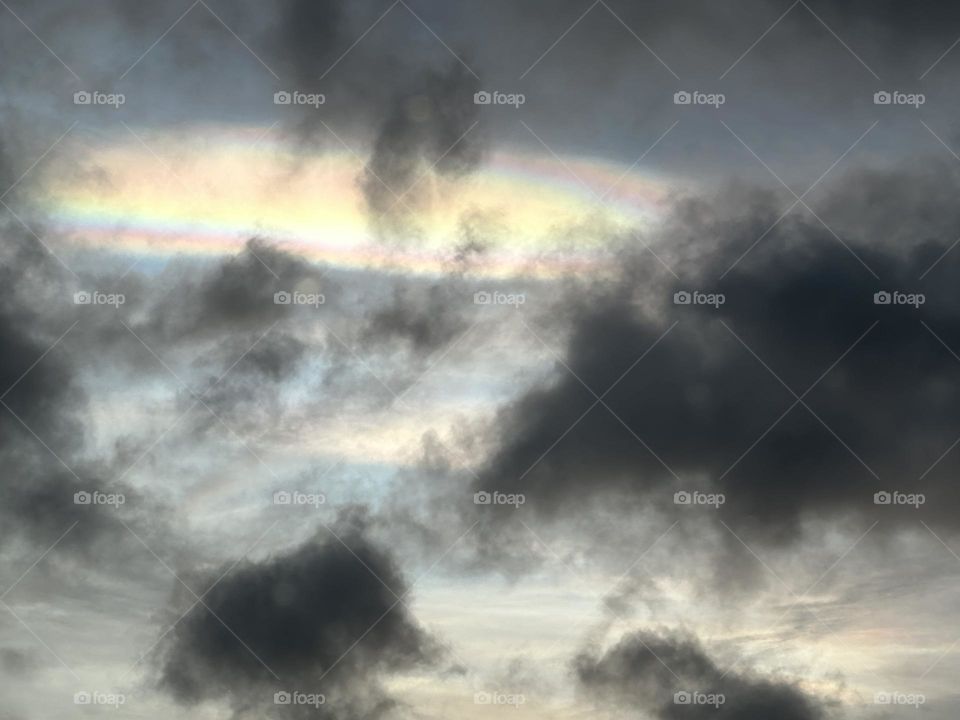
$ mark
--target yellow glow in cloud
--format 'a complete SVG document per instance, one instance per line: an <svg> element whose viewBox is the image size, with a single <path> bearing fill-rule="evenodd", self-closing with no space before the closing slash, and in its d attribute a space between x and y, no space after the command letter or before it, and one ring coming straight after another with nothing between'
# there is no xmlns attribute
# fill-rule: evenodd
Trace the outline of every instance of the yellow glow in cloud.
<svg viewBox="0 0 960 720"><path fill-rule="evenodd" d="M262 132L210 129L185 142L181 137L144 135L144 144L132 136L91 148L71 159L100 181L77 181L76 174L50 173L56 179L48 187L45 211L62 234L85 246L164 258L176 253L216 255L235 252L249 238L256 235L309 259L349 269L435 274L448 269L464 245L478 238L485 249L470 267L476 274L489 277L554 276L595 270L606 258L603 231L577 233L575 243L564 240L567 230L589 222L591 227L617 231L644 225L657 215L665 187L615 163L497 152L474 174L455 180L443 180L426 167L411 191L393 187L386 193L406 220L403 237L384 239L373 230L358 180L363 175L363 160L346 151L309 153Z"/></svg>

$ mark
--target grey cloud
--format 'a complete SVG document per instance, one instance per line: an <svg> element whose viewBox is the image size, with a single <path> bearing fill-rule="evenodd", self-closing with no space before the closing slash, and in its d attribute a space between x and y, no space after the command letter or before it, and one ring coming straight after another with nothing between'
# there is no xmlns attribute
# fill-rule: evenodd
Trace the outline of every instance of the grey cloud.
<svg viewBox="0 0 960 720"><path fill-rule="evenodd" d="M440 176L456 178L475 168L482 158L484 148L480 133L474 135L473 125L478 121L478 106L473 103L473 94L480 90L479 80L458 62L452 60L445 72L429 72L418 85L397 96L380 129L362 180L362 188L375 225L382 230L398 229L405 226L403 219L409 216L411 207L416 208L425 189L417 183L423 174L434 171Z"/></svg>
<svg viewBox="0 0 960 720"><path fill-rule="evenodd" d="M459 283L446 283L432 284L424 289L413 285L402 285L395 288L392 299L369 314L365 325L361 332L361 342L366 346L388 345L396 341L405 341L415 352L427 354L446 346L467 328L464 310L467 306L469 295Z"/></svg>
<svg viewBox="0 0 960 720"><path fill-rule="evenodd" d="M819 720L829 716L827 702L807 694L790 682L765 678L718 666L694 639L672 635L639 631L625 636L614 646L602 654L587 652L578 655L573 664L578 682L588 693L601 701L628 708L639 706L660 720L671 720L717 718L721 720L757 720L769 718L784 720ZM725 696L722 704L676 703L675 693L696 693Z"/></svg>
<svg viewBox="0 0 960 720"><path fill-rule="evenodd" d="M297 290L319 291L319 269L288 253L276 249L260 239L250 239L241 253L226 258L200 278L184 277L180 287L151 309L149 334L165 341L181 340L192 335L219 334L227 331L266 330L271 323L289 317L295 308L275 302L275 293Z"/></svg>
<svg viewBox="0 0 960 720"><path fill-rule="evenodd" d="M106 539L123 531L111 514L115 511L102 505L78 506L74 501L75 491L127 492L132 500L136 494L112 481L102 465L83 459L85 446L83 417L88 401L71 364L68 337L61 346L51 349L69 326L60 318L43 313L29 301L35 282L41 278L58 285L64 282L62 274L36 242L7 225L8 236L19 238L21 245L5 251L12 262L4 267L0 293L0 389L2 393L0 455L6 468L0 487L0 515L3 519L1 533L5 538L18 537L47 548L74 523L78 523L69 543L64 543L64 550L85 552Z"/></svg>
<svg viewBox="0 0 960 720"><path fill-rule="evenodd" d="M317 89L321 77L341 53L347 49L340 47L348 34L344 24L345 4L340 0L288 0L281 4L281 18L274 32L276 45L275 52L287 61L299 87L307 89Z"/></svg>
<svg viewBox="0 0 960 720"><path fill-rule="evenodd" d="M439 647L392 593L402 596L407 586L392 556L367 538L361 516L343 517L334 528L344 543L324 534L291 551L258 563L243 562L219 582L205 599L206 607L197 605L164 641L158 661L159 685L182 703L191 705L206 699L227 698L239 713L264 711L273 704L273 692L287 690L326 694L327 704L319 709L322 717L369 717L393 705L381 686L381 680L392 673L430 667L439 657ZM198 584L205 588L220 575L213 572ZM299 708L291 707L285 716L296 717Z"/></svg>
<svg viewBox="0 0 960 720"><path fill-rule="evenodd" d="M855 173L832 184L837 226L848 228L842 239L882 278L877 281L816 219L790 215L723 278L719 278L780 214L758 194L751 201L733 205L731 196L680 203L664 235L664 249L676 255L684 280L668 279L644 250L629 264L619 284L569 295L561 311L571 327L563 361L550 381L528 391L502 409L492 430L495 446L474 488L525 493L528 509L550 519L577 513L585 501L616 504L624 509L654 506L669 514L699 510L673 505L675 490L725 493L726 501L714 515L744 534L778 544L797 540L805 517L878 519L886 529L923 520L935 527L955 530L959 496L945 479L957 468L960 457L949 452L958 431L954 380L960 364L940 340L955 348L960 342L960 316L950 298L960 256L948 256L921 281L920 277L953 242L959 228L951 201L938 206L935 224L927 216L944 176L933 162L930 173ZM909 246L888 247L852 229L855 216L867 227L896 202L903 222L937 227ZM874 505L874 492L925 493L927 502L919 509ZM886 290L925 293L926 303L919 308L874 304L874 293ZM723 306L673 305L673 293L693 289L726 294ZM802 405L787 409L820 378ZM599 395L612 388L601 405L587 387ZM858 198L871 197L868 208Z"/></svg>

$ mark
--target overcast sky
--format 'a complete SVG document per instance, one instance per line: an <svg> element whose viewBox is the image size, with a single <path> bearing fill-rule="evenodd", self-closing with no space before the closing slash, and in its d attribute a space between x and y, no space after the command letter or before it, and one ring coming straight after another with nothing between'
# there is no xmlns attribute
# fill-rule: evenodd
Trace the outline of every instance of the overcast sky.
<svg viewBox="0 0 960 720"><path fill-rule="evenodd" d="M957 717L960 664L960 303L960 131L960 8L953 3L900 1L356 0L0 1L0 720L91 718L434 720L506 717L665 720L866 720Z"/></svg>

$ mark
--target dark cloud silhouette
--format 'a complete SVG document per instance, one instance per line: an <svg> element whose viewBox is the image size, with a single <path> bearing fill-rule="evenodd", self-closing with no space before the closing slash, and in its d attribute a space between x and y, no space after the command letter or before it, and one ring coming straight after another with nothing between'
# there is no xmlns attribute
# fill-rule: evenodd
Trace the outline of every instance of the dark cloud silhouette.
<svg viewBox="0 0 960 720"><path fill-rule="evenodd" d="M722 492L727 498L715 515L740 531L777 543L795 540L806 517L883 519L886 528L921 518L932 525L955 529L960 494L948 479L960 466L960 455L950 452L960 430L956 379L960 364L950 348L960 347L960 315L951 299L960 258L948 255L926 275L960 230L952 200L937 204L936 229L928 218L945 177L935 161L928 173L857 173L834 183L831 222L844 229L842 239L880 279L876 278L810 215L789 215L734 267L734 263L782 212L759 193L680 202L663 236L665 252L675 253L683 281L668 277L645 250L628 262L620 283L569 294L558 310L571 325L564 358L550 382L534 388L501 410L492 430L496 447L474 488L525 493L528 509L548 517L563 517L596 500L629 508L638 504L658 506L669 512L698 510L673 505L674 491ZM929 231L908 246L888 246L854 229L871 227L896 202L903 223L921 224ZM875 492L925 493L927 503L919 508L873 504ZM673 293L692 290L726 295L720 307L673 304ZM875 292L924 293L921 306L875 304ZM957 187L956 172L949 171L949 182Z"/></svg>
<svg viewBox="0 0 960 720"><path fill-rule="evenodd" d="M663 720L675 720L715 718L719 720L757 720L771 718L786 720L818 720L828 716L824 701L804 693L793 684L722 669L705 652L694 639L642 631L626 635L604 654L582 653L574 659L574 668L578 682L588 694L601 701L626 708L640 708ZM708 696L723 697L721 702L707 703ZM684 703L684 698L691 698L696 693L702 699Z"/></svg>
<svg viewBox="0 0 960 720"><path fill-rule="evenodd" d="M409 218L410 209L418 207L418 200L427 189L419 181L424 174L434 172L440 176L456 178L476 168L483 156L482 132L474 135L474 126L478 119L478 106L473 102L474 93L480 90L479 80L457 61L453 61L444 72L428 71L423 79L406 92L397 96L378 132L361 184L374 224L382 230L403 227L402 219Z"/></svg>
<svg viewBox="0 0 960 720"><path fill-rule="evenodd" d="M403 596L407 585L390 555L367 538L361 520L344 518L335 529L343 543L329 535L318 537L290 552L259 563L243 563L223 578L194 610L171 632L161 649L158 684L185 705L208 699L227 697L238 711L262 712L273 704L273 692L294 691L325 694L326 704L319 709L322 717L367 717L392 705L379 683L388 674L428 667L439 658L439 645L418 624L398 598ZM221 573L213 573L197 584L201 589L211 585ZM275 710L290 710L293 718L304 708L278 706ZM195 598L183 596L189 607Z"/></svg>

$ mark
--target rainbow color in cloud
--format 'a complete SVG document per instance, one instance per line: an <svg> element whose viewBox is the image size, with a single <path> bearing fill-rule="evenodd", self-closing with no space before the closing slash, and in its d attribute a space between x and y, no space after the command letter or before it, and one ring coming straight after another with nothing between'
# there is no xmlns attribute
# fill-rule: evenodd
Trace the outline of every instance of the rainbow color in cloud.
<svg viewBox="0 0 960 720"><path fill-rule="evenodd" d="M233 254L253 236L308 259L346 269L426 274L447 272L470 241L481 244L484 251L471 256L469 272L485 277L553 277L594 271L609 260L608 234L644 227L657 217L667 186L612 162L507 152L493 153L476 172L458 179L441 178L427 168L409 193L394 187L397 215L404 218L402 234L376 232L358 183L363 171L363 159L346 150L308 152L260 129L224 130L220 128L191 134L189 141L169 135L130 134L118 142L106 142L72 153L71 161L81 168L85 181L77 181L77 174L51 173L68 179L48 185L44 212L57 231L79 245L143 257L166 258L176 254L209 255Z"/></svg>

